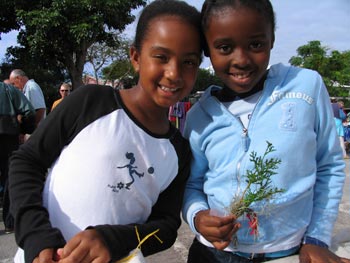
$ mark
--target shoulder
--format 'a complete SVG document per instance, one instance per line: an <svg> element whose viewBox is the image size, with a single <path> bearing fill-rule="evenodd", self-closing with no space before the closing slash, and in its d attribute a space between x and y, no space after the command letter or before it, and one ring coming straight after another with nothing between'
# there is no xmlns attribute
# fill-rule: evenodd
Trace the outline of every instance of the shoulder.
<svg viewBox="0 0 350 263"><path fill-rule="evenodd" d="M107 114L119 108L120 108L117 97L117 92L111 86L90 85L80 87L75 90L60 103L64 107L60 107L60 111L65 111L70 112L70 115L74 115L75 113L88 119L95 119L99 117Z"/></svg>
<svg viewBox="0 0 350 263"><path fill-rule="evenodd" d="M62 100L62 98L59 99L54 101L52 105L52 109L54 109Z"/></svg>
<svg viewBox="0 0 350 263"><path fill-rule="evenodd" d="M281 64L276 64L269 68L268 80L269 85L275 86L286 87L284 86L294 87L298 89L301 88L310 91L315 87L314 91L319 89L320 87L324 86L322 78L318 72L313 70L292 66L288 66Z"/></svg>
<svg viewBox="0 0 350 263"><path fill-rule="evenodd" d="M283 78L284 77L288 77L301 78L305 77L314 78L320 78L320 74L316 71L310 69L297 67L295 66L285 65L281 63L273 65L269 68L269 77L275 77L275 78L279 77Z"/></svg>
<svg viewBox="0 0 350 263"><path fill-rule="evenodd" d="M88 85L84 85L76 89L72 92L72 94L77 93L82 93L87 95L85 96L92 96L98 94L107 94L114 93L115 90L110 86L105 85L89 84Z"/></svg>
<svg viewBox="0 0 350 263"><path fill-rule="evenodd" d="M3 83L5 84L3 84L6 91L7 92L9 92L13 98L14 97L19 98L21 100L27 100L27 99L21 91L15 87L11 85L7 84Z"/></svg>
<svg viewBox="0 0 350 263"><path fill-rule="evenodd" d="M90 103L93 105L107 103L110 101L114 101L115 102L116 91L110 86L98 85L94 85L88 84L90 85L85 85L78 88L71 93L67 98L71 98L71 97L77 100L82 100L82 102L86 103Z"/></svg>
<svg viewBox="0 0 350 263"><path fill-rule="evenodd" d="M40 89L40 86L32 79L30 79L30 81L29 79L25 85L26 88L35 89Z"/></svg>

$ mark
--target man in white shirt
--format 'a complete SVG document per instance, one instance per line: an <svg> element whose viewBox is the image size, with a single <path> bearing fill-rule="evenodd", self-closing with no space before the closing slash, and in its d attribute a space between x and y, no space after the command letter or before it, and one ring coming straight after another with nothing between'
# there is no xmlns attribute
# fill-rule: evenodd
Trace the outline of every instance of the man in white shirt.
<svg viewBox="0 0 350 263"><path fill-rule="evenodd" d="M31 103L36 111L36 128L40 123L46 116L46 106L44 96L42 91L40 87L33 79L29 79L24 71L20 69L14 69L10 74L9 79L10 83L16 87L21 90Z"/></svg>

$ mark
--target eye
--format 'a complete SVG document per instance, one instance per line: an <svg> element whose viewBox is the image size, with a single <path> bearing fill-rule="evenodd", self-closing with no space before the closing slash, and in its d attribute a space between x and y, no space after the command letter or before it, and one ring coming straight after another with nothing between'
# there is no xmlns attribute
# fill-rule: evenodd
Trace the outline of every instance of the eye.
<svg viewBox="0 0 350 263"><path fill-rule="evenodd" d="M196 58L188 58L190 59L185 59L184 62L184 64L192 67L198 67L200 63L200 59Z"/></svg>
<svg viewBox="0 0 350 263"><path fill-rule="evenodd" d="M263 42L257 41L258 42L254 42L250 44L250 47L252 50L259 51L263 49L265 45Z"/></svg>
<svg viewBox="0 0 350 263"><path fill-rule="evenodd" d="M221 54L228 54L232 52L232 47L229 45L221 45L217 47L217 48Z"/></svg>
<svg viewBox="0 0 350 263"><path fill-rule="evenodd" d="M162 63L167 63L169 60L168 56L167 56L164 54L157 54L153 55L153 59L154 57L155 59L160 61Z"/></svg>

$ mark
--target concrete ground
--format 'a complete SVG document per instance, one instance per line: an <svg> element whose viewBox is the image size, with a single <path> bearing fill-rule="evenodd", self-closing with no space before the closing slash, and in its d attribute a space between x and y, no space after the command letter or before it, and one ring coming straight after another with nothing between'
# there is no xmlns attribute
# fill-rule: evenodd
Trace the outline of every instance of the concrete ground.
<svg viewBox="0 0 350 263"><path fill-rule="evenodd" d="M339 208L339 215L335 227L333 235L333 240L331 249L338 255L343 257L350 258L350 202L349 198L350 190L350 160L346 158L346 171L347 177L343 192L343 198ZM146 258L146 263L185 263L187 259L188 248L189 248L194 237L187 225L184 222L179 230L178 238L173 247L167 250L152 256ZM3 222L0 222L0 263L13 263L12 259L17 249L14 238L14 234L5 234L4 229ZM298 263L299 261L297 256L290 257L272 261L269 262L273 263Z"/></svg>

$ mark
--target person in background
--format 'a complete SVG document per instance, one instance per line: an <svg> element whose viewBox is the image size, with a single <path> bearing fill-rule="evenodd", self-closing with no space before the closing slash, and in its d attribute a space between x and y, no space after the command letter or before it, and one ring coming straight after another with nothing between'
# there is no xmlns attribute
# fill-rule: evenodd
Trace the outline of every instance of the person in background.
<svg viewBox="0 0 350 263"><path fill-rule="evenodd" d="M329 250L333 229L337 216L345 178L344 170L345 166L334 123L329 95L320 75L316 71L277 64L269 67L270 52L274 45L275 35L275 15L269 0L206 0L202 8L202 26L207 44L205 54L209 56L216 74L224 83L223 87L210 86L188 113L184 133L184 137L189 139L193 155L191 174L186 186L183 209L183 217L197 237L189 250L188 263L221 262L225 263L262 262L298 254L300 262L305 263L338 262L349 263L350 259L340 258ZM275 148L267 157L281 160L270 182L270 187L285 190L272 198L252 203L249 207L249 213L236 219L231 213L230 207L235 197L244 194L243 190L248 186L248 171L255 171L254 155L263 159L267 141ZM264 176L269 164L264 163L256 168L260 176ZM253 183L249 197L259 198L258 186Z"/></svg>
<svg viewBox="0 0 350 263"><path fill-rule="evenodd" d="M340 103L335 99L331 99L331 103L333 112L333 115L337 132L339 139L340 144L343 154L343 158L347 158L347 156L345 146L344 135L345 137L345 132L343 124L343 120L347 119L346 118L346 116L341 106L343 105Z"/></svg>
<svg viewBox="0 0 350 263"><path fill-rule="evenodd" d="M55 101L54 102L51 108L51 111L65 98L70 94L71 90L71 85L68 83L62 83L59 89L59 91L61 98Z"/></svg>
<svg viewBox="0 0 350 263"><path fill-rule="evenodd" d="M10 72L9 80L11 84L21 90L33 106L36 112L36 128L46 116L46 106L44 96L42 91L40 87L33 79L29 79L24 71L20 69L15 69Z"/></svg>
<svg viewBox="0 0 350 263"><path fill-rule="evenodd" d="M90 85L78 89L62 101L60 105L52 111L27 142L11 158L9 182L12 210L16 220L15 230L16 240L20 248L17 253L14 262L23 262L115 262L130 254L134 261L168 248L175 242L181 221L180 214L185 183L188 178L191 155L188 143L177 129L170 124L167 115L169 107L187 96L194 86L202 56L200 14L197 9L184 1L168 0L155 0L144 8L138 22L135 39L130 49L131 62L139 77L138 84L129 89L117 90L109 86ZM144 243L137 249L144 237Z"/></svg>
<svg viewBox="0 0 350 263"><path fill-rule="evenodd" d="M35 127L35 112L33 107L26 97L19 90L12 86L2 82L0 82L0 180L0 188L2 189L1 193L3 202L3 212L2 216L5 227L5 233L12 233L14 226L14 220L9 211L10 201L9 203L8 182L9 159L12 152L18 148L19 144L19 136L20 132L32 132Z"/></svg>

